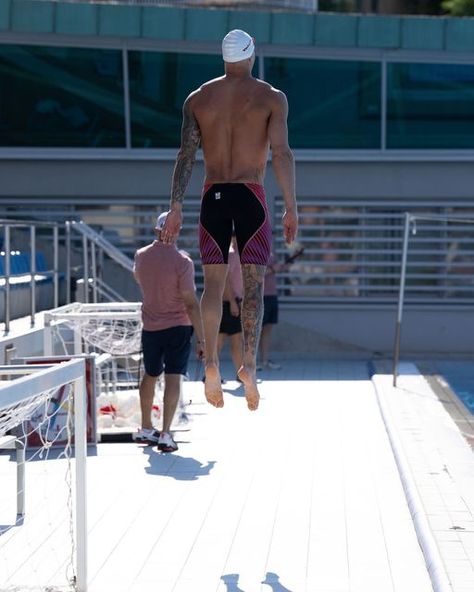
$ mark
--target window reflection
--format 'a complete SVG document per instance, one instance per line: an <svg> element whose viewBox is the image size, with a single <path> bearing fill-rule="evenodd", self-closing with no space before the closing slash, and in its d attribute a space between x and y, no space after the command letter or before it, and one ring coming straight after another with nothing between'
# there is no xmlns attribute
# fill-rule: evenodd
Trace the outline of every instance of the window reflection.
<svg viewBox="0 0 474 592"><path fill-rule="evenodd" d="M71 48L0 45L0 146L43 147L121 147L125 146L123 91L121 52L112 50L82 49Z"/></svg>
<svg viewBox="0 0 474 592"><path fill-rule="evenodd" d="M187 95L208 80L223 75L223 64L221 56L163 52L131 51L129 57L130 99L131 106L132 146L145 148L152 147L179 147L182 115L182 106Z"/></svg>
<svg viewBox="0 0 474 592"><path fill-rule="evenodd" d="M405 64L388 64L387 144L389 148L474 148L474 65L403 63Z"/></svg>
<svg viewBox="0 0 474 592"><path fill-rule="evenodd" d="M289 122L289 132L290 144L294 148L380 148L380 63L333 60L321 60L278 58L266 58L265 63L265 77L268 82L286 93L290 105Z"/></svg>

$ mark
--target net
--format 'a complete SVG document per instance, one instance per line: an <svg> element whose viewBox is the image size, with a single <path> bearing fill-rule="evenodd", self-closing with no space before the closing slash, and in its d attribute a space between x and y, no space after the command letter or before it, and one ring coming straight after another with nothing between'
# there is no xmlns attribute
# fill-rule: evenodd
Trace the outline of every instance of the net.
<svg viewBox="0 0 474 592"><path fill-rule="evenodd" d="M96 356L94 380L97 412L97 431L99 440L111 436L123 436L135 432L141 425L141 414L138 390L140 379L143 374L141 350L141 303L109 302L111 303L74 303L48 311L45 315L45 355L77 355L88 354ZM159 379L153 405L152 422L158 428L162 405L161 394L163 386Z"/></svg>
<svg viewBox="0 0 474 592"><path fill-rule="evenodd" d="M72 446L74 435L74 393L73 382L84 375L84 363L75 361L55 368L42 366L1 366L0 399L0 519L0 591L34 591L63 592L77 590L77 563L76 559L77 541L74 524L75 512L75 497L72 484L73 469ZM85 394L81 391L77 391L79 398ZM15 493L15 463L16 467L16 497ZM25 483L30 485L26 492ZM82 425L76 422L76 429Z"/></svg>
<svg viewBox="0 0 474 592"><path fill-rule="evenodd" d="M96 304L74 303L49 311L45 316L45 324L50 327L56 327L56 332L60 334L59 322L73 331L85 342L86 347L79 346L81 350L88 350L87 346L93 350L107 353L118 356L126 356L139 353L141 348L141 303L116 303ZM78 350L73 353L82 353Z"/></svg>
<svg viewBox="0 0 474 592"><path fill-rule="evenodd" d="M144 372L141 351L141 303L109 302L105 303L74 303L45 312L45 355L74 355L91 354L97 356L95 364L95 386L97 414L97 429L98 439L123 436L134 433L141 426L141 412L139 396L139 384ZM161 429L164 385L163 375L157 380L152 410L152 423L157 430ZM186 412L186 405L181 395L178 409L172 425L172 430L186 430L190 428L190 418Z"/></svg>
<svg viewBox="0 0 474 592"><path fill-rule="evenodd" d="M26 422L39 413L41 418L41 410L50 403L59 389L51 389L37 395L35 395L21 402L0 410L0 438L24 422ZM39 426L45 422L40 421Z"/></svg>

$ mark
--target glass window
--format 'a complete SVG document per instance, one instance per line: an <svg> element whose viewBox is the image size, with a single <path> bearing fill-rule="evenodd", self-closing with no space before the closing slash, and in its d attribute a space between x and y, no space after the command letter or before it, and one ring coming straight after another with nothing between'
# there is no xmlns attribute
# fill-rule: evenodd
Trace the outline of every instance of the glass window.
<svg viewBox="0 0 474 592"><path fill-rule="evenodd" d="M190 92L194 90L207 80L224 75L222 56L197 54L144 52L132 51L129 55L129 69L132 139L132 146L141 148L156 147L179 147L180 141L183 102Z"/></svg>
<svg viewBox="0 0 474 592"><path fill-rule="evenodd" d="M289 140L292 148L347 149L353 148L366 149L376 149L380 148L380 86L381 68L379 63L347 61L274 58L267 58L265 62L265 77L268 82L285 93L289 102Z"/></svg>
<svg viewBox="0 0 474 592"><path fill-rule="evenodd" d="M470 65L401 63L388 65L387 148L474 148L474 66Z"/></svg>
<svg viewBox="0 0 474 592"><path fill-rule="evenodd" d="M122 64L120 51L109 50L0 45L0 145L14 147L121 147L125 146Z"/></svg>

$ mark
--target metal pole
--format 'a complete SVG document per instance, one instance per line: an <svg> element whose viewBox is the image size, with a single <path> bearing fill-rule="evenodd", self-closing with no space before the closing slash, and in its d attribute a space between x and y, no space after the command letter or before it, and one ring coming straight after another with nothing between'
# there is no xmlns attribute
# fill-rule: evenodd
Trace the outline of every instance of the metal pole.
<svg viewBox="0 0 474 592"><path fill-rule="evenodd" d="M43 356L49 356L53 355L53 345L51 323L51 317L49 313L45 311L44 318L43 341Z"/></svg>
<svg viewBox="0 0 474 592"><path fill-rule="evenodd" d="M83 353L82 341L82 337L80 325L76 325L74 328L73 332L74 336L74 355L78 355L82 353Z"/></svg>
<svg viewBox="0 0 474 592"><path fill-rule="evenodd" d="M36 304L36 229L34 225L30 225L30 272L31 276L30 289L30 311L31 319L30 324L33 328L35 324Z"/></svg>
<svg viewBox="0 0 474 592"><path fill-rule="evenodd" d="M101 281L103 280L104 260L104 249L100 247L98 257L98 275Z"/></svg>
<svg viewBox="0 0 474 592"><path fill-rule="evenodd" d="M89 286L88 265L88 247L87 238L84 234L83 237L83 280L84 298L84 302L87 303L89 302L89 295L88 290Z"/></svg>
<svg viewBox="0 0 474 592"><path fill-rule="evenodd" d="M97 303L97 275L96 252L96 247L95 243L91 242L91 268L92 272L93 290L93 303Z"/></svg>
<svg viewBox="0 0 474 592"><path fill-rule="evenodd" d="M87 428L86 424L87 410L87 399L85 379L85 360L84 363L84 375L74 381L74 435L75 457L76 479L76 534L77 562L76 569L77 579L76 583L78 592L87 592L87 498L86 475L87 444L86 437Z"/></svg>
<svg viewBox="0 0 474 592"><path fill-rule="evenodd" d="M66 220L65 227L65 238L66 260L66 303L69 304L71 303L71 231L70 222Z"/></svg>
<svg viewBox="0 0 474 592"><path fill-rule="evenodd" d="M26 444L23 440L17 439L15 444L16 444L17 477L17 516L24 516L25 510L25 448Z"/></svg>
<svg viewBox="0 0 474 592"><path fill-rule="evenodd" d="M10 277L11 273L10 246L10 226L6 225L4 232L5 263L5 270L4 268L5 276L5 334L8 334L10 329L11 306L10 297Z"/></svg>
<svg viewBox="0 0 474 592"><path fill-rule="evenodd" d="M129 74L128 51L125 46L122 50L122 59L123 81L124 112L125 134L125 146L128 150L132 147L131 130L130 98L129 89Z"/></svg>
<svg viewBox="0 0 474 592"><path fill-rule="evenodd" d="M398 310L395 334L395 339L393 359L393 386L396 387L400 349L400 343L402 319L403 312L404 296L406 276L408 245L410 223L413 218L409 212L405 212L405 222L402 257L401 274L398 305Z"/></svg>
<svg viewBox="0 0 474 592"><path fill-rule="evenodd" d="M387 66L387 62L385 58L383 58L381 64L381 112L380 143L380 147L382 151L386 150L387 145Z"/></svg>
<svg viewBox="0 0 474 592"><path fill-rule="evenodd" d="M57 225L53 225L53 274L54 296L54 306L56 309L59 305L59 230Z"/></svg>

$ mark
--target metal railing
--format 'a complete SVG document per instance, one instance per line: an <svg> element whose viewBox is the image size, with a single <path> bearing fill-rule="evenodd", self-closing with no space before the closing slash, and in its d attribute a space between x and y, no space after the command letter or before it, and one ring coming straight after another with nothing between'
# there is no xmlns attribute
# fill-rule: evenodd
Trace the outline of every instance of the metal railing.
<svg viewBox="0 0 474 592"><path fill-rule="evenodd" d="M405 304L411 306L423 305L461 307L472 306L474 299L474 232L468 221L474 218L474 200L443 198L428 200L305 198L298 200L300 225L297 243L289 248L283 242L281 220L284 205L281 197L269 197L268 201L273 217L274 250L278 261L282 262L296 250L303 248L303 253L276 276L282 306L325 307L396 308L400 283L401 259L404 240L405 213L408 209L417 219L428 218L419 227L416 241L411 249L406 271ZM66 276L68 287L67 301L71 300L71 276L73 272L90 288L85 295L91 301L110 298L118 300L123 287L115 276L106 273L110 258L129 272L132 268L134 251L153 240L153 223L158 213L169 208L169 196L158 198L137 198L132 203L111 198L43 198L40 216L62 222L58 227L60 240L69 241ZM199 196L188 196L183 210L184 220L177 247L187 251L195 263L197 289L202 290L203 278L200 262L197 231L200 201ZM14 210L16 218L26 214L36 202L35 198L11 199L1 198L0 215L4 217ZM69 232L62 221L83 218L83 223L69 222ZM459 218L465 222L451 223L449 218Z"/></svg>
<svg viewBox="0 0 474 592"><path fill-rule="evenodd" d="M71 256L72 252L71 241L71 233L78 233L82 238L82 256L83 262L82 267L83 271L82 278L84 293L84 300L87 304L90 300L95 303L99 301L99 296L111 301L124 301L125 299L115 290L104 281L101 275L104 265L104 254L128 271L133 272L133 260L87 224L81 221L66 221L65 225L66 237L66 302L71 303L71 285L72 271Z"/></svg>
<svg viewBox="0 0 474 592"><path fill-rule="evenodd" d="M53 297L51 305L56 309L59 305L59 288L60 274L59 265L60 243L64 241L65 253L65 262L66 301L70 304L72 296L72 245L71 234L79 234L81 247L83 295L85 302L112 301L124 301L123 296L102 278L105 256L117 263L129 273L133 268L133 260L88 225L80 221L66 221L63 226L56 222L6 219L0 219L0 226L3 230L3 249L0 254L0 264L3 258L3 270L0 269L0 289L3 288L4 319L4 334L9 335L12 316L12 286L22 281L29 290L29 313L31 327L35 327L37 307L37 284L45 278L51 277L53 282ZM19 249L12 249L13 237L17 244L25 242L24 230L29 234L29 269L21 269L21 274L12 270L12 259L20 254ZM53 267L49 269L37 269L38 241L40 240L53 239ZM48 236L42 232L39 240L37 229L51 231ZM22 231L23 235L12 237L13 231ZM60 241L60 230L62 235Z"/></svg>
<svg viewBox="0 0 474 592"><path fill-rule="evenodd" d="M410 231L415 236L423 232L424 228L417 228L417 222L428 222L427 228L432 223L445 225L448 224L454 225L454 229L465 229L465 227L470 225L469 233L470 237L469 243L472 244L474 236L474 219L463 217L424 215L415 215L409 212L405 212L404 217L404 222L403 243L401 261L401 267L398 291L398 302L393 355L393 387L397 386L398 367L400 355L400 349L402 322L408 273L408 262ZM472 274L474 271L474 259L472 251L469 262L463 262L465 273L468 272L471 278L470 283L470 304L472 304ZM454 274L454 280L456 281L463 277L465 274ZM451 265L454 261L445 261L445 264ZM467 286L461 285L460 289L465 290ZM440 276L445 280L446 274ZM465 237L457 238L458 241ZM458 289L454 284L453 289ZM455 230L450 234L456 233Z"/></svg>
<svg viewBox="0 0 474 592"><path fill-rule="evenodd" d="M0 226L3 230L3 248L1 255L4 261L3 271L0 275L4 290L4 310L5 314L4 325L5 334L9 334L11 318L11 291L13 278L11 260L18 253L12 250L12 230L27 229L29 233L29 258L30 266L28 272L21 276L29 280L30 298L30 310L31 326L35 326L36 308L36 295L37 283L41 276L53 277L53 304L57 308L59 300L59 241L58 224L54 222L30 221L7 219L0 219ZM40 269L41 275L38 275L37 262L37 231L39 229L51 230L53 243L53 269Z"/></svg>
<svg viewBox="0 0 474 592"><path fill-rule="evenodd" d="M404 241L405 212L408 205L417 220L424 219L423 227L419 226L417 240L411 251L406 271L405 302L410 305L443 305L462 306L471 305L474 300L474 232L469 220L474 218L474 205L473 201L435 200L431 201L351 200L299 200L299 215L300 223L298 244L289 249L284 245L281 231L275 232L275 250L280 260L287 254L302 247L305 251L288 269L279 275L279 285L282 301L294 304L309 304L337 306L386 307L396 306L400 282L401 257ZM283 201L277 198L275 209L275 226L283 212ZM452 218L459 219L457 223L450 222Z"/></svg>

